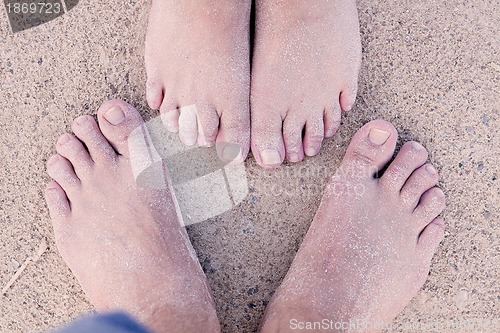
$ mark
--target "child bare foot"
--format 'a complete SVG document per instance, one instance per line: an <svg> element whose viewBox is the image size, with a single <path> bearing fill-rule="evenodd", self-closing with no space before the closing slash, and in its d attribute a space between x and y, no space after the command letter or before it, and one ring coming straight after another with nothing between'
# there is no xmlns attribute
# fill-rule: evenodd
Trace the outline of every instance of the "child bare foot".
<svg viewBox="0 0 500 333"><path fill-rule="evenodd" d="M444 234L444 221L438 217L445 204L444 193L436 186L438 179L436 168L426 163L428 152L418 142L406 142L381 178L373 178L374 173L383 168L393 155L398 134L391 124L378 119L367 124L356 133L338 170L326 188L320 207L286 277L269 304L262 327L262 332L288 332L302 323L326 320L348 324L359 320L366 323L389 322L396 317L416 294L425 281L429 271L431 259ZM372 331L361 326L342 326L343 331L363 332Z"/></svg>
<svg viewBox="0 0 500 333"><path fill-rule="evenodd" d="M112 101L104 104L98 112L99 127L91 116L82 116L73 121L72 128L75 135L67 134L62 135L56 144L57 154L48 160L47 167L48 173L54 180L48 184L45 195L53 224L56 243L63 258L77 278L86 294L98 311L119 309L127 311L154 330L175 332L219 332L219 326L211 296L203 273L194 255L186 233L177 220L171 195L168 191L139 188L134 181L129 158L129 133L144 123L135 108L121 101ZM144 149L133 149L146 153Z"/></svg>
<svg viewBox="0 0 500 333"><path fill-rule="evenodd" d="M147 102L152 109L160 109L163 121L168 131L179 132L180 140L187 145L197 144L209 147L216 142L226 142L240 145L241 153L234 163L243 161L248 153L250 141L249 88L250 67L249 62L249 28L251 0L225 1L206 0L194 1L172 0L153 0L147 31L145 51L145 62L147 74Z"/></svg>
<svg viewBox="0 0 500 333"><path fill-rule="evenodd" d="M252 138L251 143L253 154L260 165L270 167L278 166L285 158L292 162L302 161L304 155L313 156L319 152L324 137L332 137L339 126L341 117L341 110L350 110L354 103L357 91L357 80L361 59L361 47L357 11L355 1L324 0L314 1L256 0L256 29L252 70L251 95Z"/></svg>

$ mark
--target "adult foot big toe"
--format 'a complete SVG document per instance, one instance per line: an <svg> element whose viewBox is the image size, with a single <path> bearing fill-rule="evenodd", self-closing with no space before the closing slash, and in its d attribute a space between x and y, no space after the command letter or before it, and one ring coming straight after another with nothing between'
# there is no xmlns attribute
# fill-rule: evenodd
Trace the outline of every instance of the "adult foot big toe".
<svg viewBox="0 0 500 333"><path fill-rule="evenodd" d="M384 167L393 155L398 134L393 125L386 121L378 119L370 122L364 125L354 136L349 146L342 162L340 168L345 176L350 176L356 178L373 178L374 174Z"/></svg>
<svg viewBox="0 0 500 333"><path fill-rule="evenodd" d="M100 130L104 136L118 154L119 154L129 159L128 142L129 135L136 129L144 125L143 119L137 110L127 103L119 100L114 100L103 103L98 112L98 118Z"/></svg>
<svg viewBox="0 0 500 333"><path fill-rule="evenodd" d="M253 112L252 115L251 141L252 151L257 163L261 166L267 168L273 168L278 166L283 162L285 155L285 149L282 131L283 120L281 118L275 111L268 114L264 114L261 112Z"/></svg>

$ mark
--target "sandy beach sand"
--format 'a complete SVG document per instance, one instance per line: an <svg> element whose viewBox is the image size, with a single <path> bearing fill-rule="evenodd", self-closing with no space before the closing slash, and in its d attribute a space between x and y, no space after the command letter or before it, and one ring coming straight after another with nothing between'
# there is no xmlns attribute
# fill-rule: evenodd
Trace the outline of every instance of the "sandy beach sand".
<svg viewBox="0 0 500 333"><path fill-rule="evenodd" d="M274 171L263 171L251 157L245 162L249 193L242 203L221 215L188 227L188 232L212 287L224 332L254 332L271 295L284 276L319 204L323 187L338 165L354 132L370 119L382 118L392 122L400 132L400 141L417 140L429 149L431 161L438 167L448 203L443 215L447 223L446 236L433 260L430 275L423 289L393 324L417 323L445 323L450 320L488 324L487 320L498 319L500 274L499 243L500 161L499 157L500 59L498 1L362 1L358 2L362 34L363 56L359 95L354 109L343 116L342 128L335 137L326 141L320 154L299 164L285 165ZM69 130L70 121L80 114L94 114L101 103L109 98L121 98L136 106L147 120L157 115L145 102L144 38L149 7L148 1L82 1L67 14L39 27L12 34L4 8L0 6L0 287L7 283L27 258L35 254L42 240L47 239L48 248L37 261L32 261L0 300L0 332L39 332L56 326L91 310L78 284L58 254L42 192L48 179L45 170L46 160L55 152L54 143L59 135ZM450 332L442 326L431 328L429 332ZM388 331L404 332L401 326ZM481 331L474 329L459 332Z"/></svg>

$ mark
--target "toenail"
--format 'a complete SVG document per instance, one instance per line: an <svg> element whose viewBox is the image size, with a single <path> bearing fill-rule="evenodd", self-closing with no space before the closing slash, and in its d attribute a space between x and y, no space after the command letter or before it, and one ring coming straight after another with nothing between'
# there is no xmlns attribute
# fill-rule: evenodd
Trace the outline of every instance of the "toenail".
<svg viewBox="0 0 500 333"><path fill-rule="evenodd" d="M444 192L440 189L438 188L434 190L435 194L438 198L443 198L445 197Z"/></svg>
<svg viewBox="0 0 500 333"><path fill-rule="evenodd" d="M121 123L125 118L125 114L124 113L119 107L115 106L114 106L108 110L103 116L105 119L113 125L117 125Z"/></svg>
<svg viewBox="0 0 500 333"><path fill-rule="evenodd" d="M421 145L421 144L417 142L413 142L412 144L412 148L416 151L420 151L421 150L425 148Z"/></svg>
<svg viewBox="0 0 500 333"><path fill-rule="evenodd" d="M281 163L281 159L280 155L278 151L274 149L266 149L262 151L260 155L263 163L267 165L272 165Z"/></svg>
<svg viewBox="0 0 500 333"><path fill-rule="evenodd" d="M306 155L312 157L310 156L315 156L318 152L315 148L309 147L308 146L305 150L305 153Z"/></svg>
<svg viewBox="0 0 500 333"><path fill-rule="evenodd" d="M89 117L85 115L86 116L81 116L75 119L75 122L80 125L85 124L83 123L87 122Z"/></svg>
<svg viewBox="0 0 500 333"><path fill-rule="evenodd" d="M65 134L61 136L57 142L58 145L63 145L70 141L70 136L67 134Z"/></svg>
<svg viewBox="0 0 500 333"><path fill-rule="evenodd" d="M372 128L369 133L368 137L371 142L376 145L381 145L385 143L389 137L390 133L385 131L374 128Z"/></svg>
<svg viewBox="0 0 500 333"><path fill-rule="evenodd" d="M291 153L290 155L289 153L289 161L292 162L298 162L299 160L299 155L295 153Z"/></svg>
<svg viewBox="0 0 500 333"><path fill-rule="evenodd" d="M55 164L59 159L59 156L57 155L52 156L49 160L48 159L47 165L51 165Z"/></svg>
<svg viewBox="0 0 500 333"><path fill-rule="evenodd" d="M325 137L330 137L334 136L335 132L335 129L327 129L325 132Z"/></svg>
<svg viewBox="0 0 500 333"><path fill-rule="evenodd" d="M425 168L428 173L433 175L437 173L437 170L431 165L427 165Z"/></svg>

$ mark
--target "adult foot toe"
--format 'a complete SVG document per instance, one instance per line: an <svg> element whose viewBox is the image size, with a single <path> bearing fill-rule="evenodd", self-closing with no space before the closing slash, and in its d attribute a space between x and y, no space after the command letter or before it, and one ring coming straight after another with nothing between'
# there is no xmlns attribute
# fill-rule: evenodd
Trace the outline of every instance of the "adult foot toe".
<svg viewBox="0 0 500 333"><path fill-rule="evenodd" d="M224 161L232 160L231 164L235 164L242 163L247 157L250 147L250 126L249 109L248 104L240 103L231 107L221 113L219 131L216 140L217 143L223 143L229 147L233 147L226 152L218 150L219 157ZM238 145L239 147L239 153L235 154L235 150Z"/></svg>
<svg viewBox="0 0 500 333"><path fill-rule="evenodd" d="M303 143L305 155L310 156L314 156L318 154L321 148L322 143L324 138L324 131L323 113L319 112L315 112L312 116L307 122L305 128L305 133Z"/></svg>
<svg viewBox="0 0 500 333"><path fill-rule="evenodd" d="M113 148L102 134L94 118L89 115L84 115L75 119L72 124L72 129L77 138L87 147L91 159L96 163L108 163L116 158L116 154Z"/></svg>
<svg viewBox="0 0 500 333"><path fill-rule="evenodd" d="M435 218L441 213L445 206L445 196L443 192L440 188L435 187L428 190L422 195L418 204L414 211L414 213L418 220L420 225L426 225Z"/></svg>
<svg viewBox="0 0 500 333"><path fill-rule="evenodd" d="M69 215L71 211L69 202L65 192L59 184L55 181L50 181L46 187L45 192L45 196L51 219L56 223L60 222Z"/></svg>
<svg viewBox="0 0 500 333"><path fill-rule="evenodd" d="M329 138L334 136L340 126L341 122L341 109L338 101L336 101L333 107L327 108L325 110L324 116L325 134L324 132L325 138Z"/></svg>
<svg viewBox="0 0 500 333"><path fill-rule="evenodd" d="M81 141L74 136L69 134L63 134L59 139L56 144L56 149L59 155L60 155L67 159L72 164L76 174L79 178L88 173L92 166L93 162L87 150L83 145Z"/></svg>
<svg viewBox="0 0 500 333"><path fill-rule="evenodd" d="M424 228L420 235L418 239L417 249L421 251L422 256L428 261L430 261L435 253L438 246L444 237L445 223L443 219L438 217L436 218Z"/></svg>
<svg viewBox="0 0 500 333"><path fill-rule="evenodd" d="M179 130L179 137L182 143L188 146L192 146L197 142L198 138L198 123L196 105L187 105L179 108L179 118L178 122Z"/></svg>
<svg viewBox="0 0 500 333"><path fill-rule="evenodd" d="M384 167L393 155L398 134L393 125L386 121L382 120L374 120L364 125L354 136L348 148L345 156L341 164L340 169L346 176L350 175L355 178L365 178L372 179L375 174Z"/></svg>
<svg viewBox="0 0 500 333"><path fill-rule="evenodd" d="M163 92L162 85L157 81L153 81L155 82L147 82L146 89L146 96L147 102L149 107L154 110L158 110L160 107L162 103L163 99Z"/></svg>
<svg viewBox="0 0 500 333"><path fill-rule="evenodd" d="M163 124L167 130L168 131L172 133L176 133L179 132L179 118L180 116L179 109L175 108L176 109L171 109L167 111L159 113Z"/></svg>
<svg viewBox="0 0 500 333"><path fill-rule="evenodd" d="M358 88L357 87L357 77L353 77L356 81L347 86L341 93L340 96L340 105L343 111L350 111L354 105L356 98Z"/></svg>
<svg viewBox="0 0 500 333"><path fill-rule="evenodd" d="M413 172L425 163L428 157L428 152L420 143L412 141L404 144L395 158L384 173L380 180L381 184L382 184L396 192L400 191L403 186Z"/></svg>
<svg viewBox="0 0 500 333"><path fill-rule="evenodd" d="M66 193L69 199L71 200L72 194L76 192L80 185L80 180L75 173L72 165L67 159L57 154L50 158L47 162L47 171L50 177L54 179L62 188Z"/></svg>
<svg viewBox="0 0 500 333"><path fill-rule="evenodd" d="M213 106L205 104L206 105L197 105L197 121L198 119L197 127L198 131L197 136L197 145L205 147L209 147L213 146L216 141L217 136L219 128L219 116L217 112Z"/></svg>
<svg viewBox="0 0 500 333"><path fill-rule="evenodd" d="M298 162L303 160L304 156L304 150L302 134L305 124L303 120L292 117L286 117L283 123L283 136L286 154L286 157L289 162Z"/></svg>
<svg viewBox="0 0 500 333"><path fill-rule="evenodd" d="M439 176L437 170L430 164L425 164L414 171L408 179L405 184L401 190L400 194L403 202L407 203L410 210L413 211L417 205L420 199L424 192L437 185Z"/></svg>
<svg viewBox="0 0 500 333"><path fill-rule="evenodd" d="M260 112L252 112L252 131L251 138L252 151L257 162L261 167L271 168L279 166L283 162L285 155L285 149L282 132L283 121L277 112L271 112L267 115Z"/></svg>
<svg viewBox="0 0 500 333"><path fill-rule="evenodd" d="M113 100L105 103L101 106L98 112L98 116L99 126L103 135L119 155L129 158L129 135L136 129L137 129L145 124L141 116L136 109L127 103L119 100Z"/></svg>

